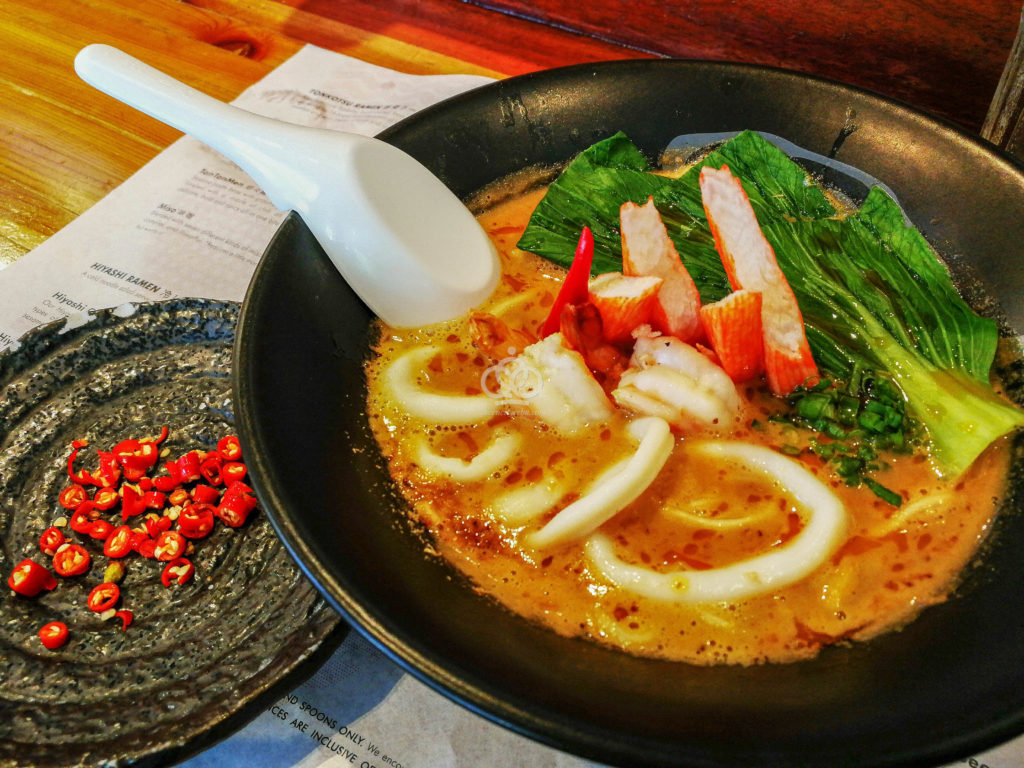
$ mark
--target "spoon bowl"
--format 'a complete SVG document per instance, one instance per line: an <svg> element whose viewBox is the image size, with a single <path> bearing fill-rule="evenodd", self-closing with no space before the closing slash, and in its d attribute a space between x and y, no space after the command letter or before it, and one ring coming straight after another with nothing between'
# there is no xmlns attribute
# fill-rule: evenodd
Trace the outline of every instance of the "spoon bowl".
<svg viewBox="0 0 1024 768"><path fill-rule="evenodd" d="M119 100L198 139L232 160L251 176L280 210L296 210L340 273L371 310L389 324L402 328L441 322L464 313L489 296L501 275L497 255L491 242L464 204L427 168L400 149L376 139L346 132L312 128L267 118L213 99L111 46L96 44L83 48L75 58L75 71L84 81Z"/></svg>

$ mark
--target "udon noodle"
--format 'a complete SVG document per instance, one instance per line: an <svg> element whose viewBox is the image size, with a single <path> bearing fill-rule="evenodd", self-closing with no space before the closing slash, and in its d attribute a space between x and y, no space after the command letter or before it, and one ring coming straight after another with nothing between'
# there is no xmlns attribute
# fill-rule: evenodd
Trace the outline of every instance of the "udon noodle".
<svg viewBox="0 0 1024 768"><path fill-rule="evenodd" d="M504 278L482 312L500 321L486 350L471 317L416 330L383 328L375 359L368 365L370 421L393 476L440 553L467 575L477 588L523 616L565 635L586 637L633 653L703 664L780 662L810 657L826 644L863 639L902 625L924 607L943 600L987 532L1002 489L1008 452L1005 440L995 443L965 474L953 480L941 478L923 454L888 455L886 482L908 501L896 508L862 488L846 487L813 453L783 454L793 428L769 418L781 405L757 380L738 386L700 354L693 360L658 334L638 341L633 366L611 397L567 351L558 333L537 341L501 329L535 329L544 320L565 277L563 270L514 246L542 192L533 190L500 202L479 216L502 254ZM680 408L688 409L685 428L679 427Z"/></svg>

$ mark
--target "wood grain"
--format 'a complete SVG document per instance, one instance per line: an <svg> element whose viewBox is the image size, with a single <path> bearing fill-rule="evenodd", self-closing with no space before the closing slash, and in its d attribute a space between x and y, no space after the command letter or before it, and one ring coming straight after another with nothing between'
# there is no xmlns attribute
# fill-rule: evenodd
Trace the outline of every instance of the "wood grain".
<svg viewBox="0 0 1024 768"><path fill-rule="evenodd" d="M904 101L975 131L981 127L1016 33L1021 6L1019 0L973 0L964 3L945 0L785 0L752 3L748 0L595 0L584 3L569 3L564 0L486 0L483 5L655 54L674 57L738 61L782 67L838 79Z"/></svg>
<svg viewBox="0 0 1024 768"><path fill-rule="evenodd" d="M587 3L549 0L49 0L1 0L0 13L0 102L3 112L0 127L0 264L16 259L75 218L179 136L177 132L95 91L73 75L73 55L93 41L114 44L217 98L228 101L308 43L410 73L470 73L505 76L587 61L659 56L737 60L782 66L840 79L893 96L973 129L980 128L1012 42L1020 9L1018 0L975 0L968 4L920 0L780 0L755 3L748 0L593 0Z"/></svg>

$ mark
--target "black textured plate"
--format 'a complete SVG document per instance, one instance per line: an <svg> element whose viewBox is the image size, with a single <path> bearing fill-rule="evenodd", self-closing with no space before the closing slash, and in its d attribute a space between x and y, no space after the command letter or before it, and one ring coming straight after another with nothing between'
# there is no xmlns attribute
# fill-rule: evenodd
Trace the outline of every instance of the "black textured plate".
<svg viewBox="0 0 1024 768"><path fill-rule="evenodd" d="M371 639L423 680L474 710L540 740L603 762L639 766L834 768L937 765L982 749L1024 731L1024 499L1018 476L981 566L970 570L956 598L926 611L907 628L866 643L828 649L812 661L786 665L704 668L628 656L587 642L565 639L509 614L475 592L441 563L424 556L420 542L400 523L403 507L382 465L364 413L365 384L361 369L372 335L372 316L345 285L296 216L287 219L258 268L240 318L236 383L239 430L252 456L256 489L286 544L327 597ZM1001 315L1008 334L1024 331L1024 175L1016 164L977 139L897 103L835 83L769 68L698 62L645 61L578 66L512 79L476 90L411 117L381 136L426 163L461 197L527 165L563 163L589 144L623 129L652 160L678 135L751 129L783 137L812 152L842 161L888 184L913 220L961 273L973 272L987 297L984 311Z"/></svg>
<svg viewBox="0 0 1024 768"><path fill-rule="evenodd" d="M62 580L54 591L29 600L4 587L0 605L0 766L151 766L171 764L228 734L259 713L269 698L300 682L339 642L345 628L297 568L259 510L239 530L218 525L208 538L195 542L196 578L181 588L166 589L160 584L158 563L127 557L122 606L134 611L135 620L126 632L116 619L104 623L84 605L90 588L101 581L106 559L96 541L85 544L94 558L88 575ZM87 437L91 448L109 448L121 439L156 434L165 423L171 432L166 445L175 457L192 448L210 448L220 436L234 432L231 369L238 304L188 299L99 311L86 323L60 321L33 330L0 358L0 572L5 577L26 556L48 565L37 544L41 532L63 513L56 498L68 482L65 470L70 441ZM49 620L63 620L72 631L68 644L56 652L44 650L35 633Z"/></svg>

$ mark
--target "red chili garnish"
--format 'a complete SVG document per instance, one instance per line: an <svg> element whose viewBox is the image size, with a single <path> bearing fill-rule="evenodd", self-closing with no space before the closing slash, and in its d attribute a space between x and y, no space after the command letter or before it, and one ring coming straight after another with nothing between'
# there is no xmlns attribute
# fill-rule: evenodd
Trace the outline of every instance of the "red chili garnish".
<svg viewBox="0 0 1024 768"><path fill-rule="evenodd" d="M147 558L153 558L155 554L156 541L145 533L133 532L131 548L141 556Z"/></svg>
<svg viewBox="0 0 1024 768"><path fill-rule="evenodd" d="M75 483L63 489L59 494L58 503L66 509L75 510L79 505L88 500L88 491L81 485Z"/></svg>
<svg viewBox="0 0 1024 768"><path fill-rule="evenodd" d="M114 487L120 479L121 475L121 469L116 455L112 452L96 451L99 458L99 469L92 473L93 484L102 487Z"/></svg>
<svg viewBox="0 0 1024 768"><path fill-rule="evenodd" d="M245 476L247 472L246 464L240 462L227 462L222 468L221 472L225 485L230 487L235 482L241 481Z"/></svg>
<svg viewBox="0 0 1024 768"><path fill-rule="evenodd" d="M144 493L148 492L153 490L153 483L152 479L148 476L144 476L137 481L140 490Z"/></svg>
<svg viewBox="0 0 1024 768"><path fill-rule="evenodd" d="M104 542L111 534L115 527L108 521L100 519L92 522L87 532L90 537Z"/></svg>
<svg viewBox="0 0 1024 768"><path fill-rule="evenodd" d="M209 452L199 465L201 475L210 485L217 486L222 485L224 481L221 474L224 463L224 459L216 452Z"/></svg>
<svg viewBox="0 0 1024 768"><path fill-rule="evenodd" d="M68 456L67 465L67 474L72 482L81 485L89 485L93 484L93 480L92 476L88 471L84 470L75 471L73 466L81 449L88 445L87 441L76 441L72 441L72 450Z"/></svg>
<svg viewBox="0 0 1024 768"><path fill-rule="evenodd" d="M134 481L139 479L148 472L150 468L154 466L159 458L159 450L156 442L149 440L125 440L115 446L114 451L127 479Z"/></svg>
<svg viewBox="0 0 1024 768"><path fill-rule="evenodd" d="M122 521L126 521L131 517L138 515L145 511L145 507L141 496L135 488L129 485L123 485L121 489L121 513Z"/></svg>
<svg viewBox="0 0 1024 768"><path fill-rule="evenodd" d="M154 555L159 561L171 561L183 554L187 545L186 539L180 532L169 530L160 534L156 541Z"/></svg>
<svg viewBox="0 0 1024 768"><path fill-rule="evenodd" d="M161 516L149 514L144 522L144 526L149 536L155 539L162 533L170 529L173 524L171 518L165 515Z"/></svg>
<svg viewBox="0 0 1024 768"><path fill-rule="evenodd" d="M186 558L182 557L178 557L168 562L161 575L161 581L164 587L168 587L175 582L181 586L191 579L194 573L194 565Z"/></svg>
<svg viewBox="0 0 1024 768"><path fill-rule="evenodd" d="M65 537L62 531L58 527L51 526L41 534L39 543L42 553L52 557L60 546L65 542Z"/></svg>
<svg viewBox="0 0 1024 768"><path fill-rule="evenodd" d="M238 436L230 435L220 439L217 444L217 450L225 461L236 461L241 459L242 453L240 442Z"/></svg>
<svg viewBox="0 0 1024 768"><path fill-rule="evenodd" d="M218 501L221 493L218 489L208 485L198 484L193 489L191 495L192 502L203 504L213 504Z"/></svg>
<svg viewBox="0 0 1024 768"><path fill-rule="evenodd" d="M229 484L224 492L224 496L228 496L238 494L252 495L254 492L252 488L243 482L237 480L236 482Z"/></svg>
<svg viewBox="0 0 1024 768"><path fill-rule="evenodd" d="M17 593L27 597L34 597L44 590L53 590L57 585L57 580L47 568L30 559L26 558L14 568L7 581L9 587Z"/></svg>
<svg viewBox="0 0 1024 768"><path fill-rule="evenodd" d="M129 525L121 525L114 529L106 539L103 549L104 554L108 557L113 558L122 558L131 552L134 533Z"/></svg>
<svg viewBox="0 0 1024 768"><path fill-rule="evenodd" d="M181 456L176 462L179 484L184 484L198 481L203 477L200 470L201 462L201 458L198 451L193 450Z"/></svg>
<svg viewBox="0 0 1024 768"><path fill-rule="evenodd" d="M80 575L88 570L90 562L89 552L81 545L70 543L62 546L56 553L53 560L53 566L58 575L65 577Z"/></svg>
<svg viewBox="0 0 1024 768"><path fill-rule="evenodd" d="M106 582L98 585L92 589L87 599L87 604L89 609L97 613L102 613L107 610L114 607L120 598L120 590L117 584Z"/></svg>
<svg viewBox="0 0 1024 768"><path fill-rule="evenodd" d="M162 475L152 479L152 485L155 490L166 493L169 493L176 489L178 485L178 481L174 475Z"/></svg>
<svg viewBox="0 0 1024 768"><path fill-rule="evenodd" d="M121 619L122 623L122 631L125 631L129 627L133 620L133 613L129 610L120 610L115 612L114 616Z"/></svg>
<svg viewBox="0 0 1024 768"><path fill-rule="evenodd" d="M113 488L101 488L97 490L92 499L93 505L97 509L105 511L114 507L120 501L120 496L117 490Z"/></svg>
<svg viewBox="0 0 1024 768"><path fill-rule="evenodd" d="M560 329L562 309L568 304L581 304L588 299L588 286L592 265L594 246L593 236L589 227L583 227L571 265L547 318L541 328L540 335L544 338Z"/></svg>
<svg viewBox="0 0 1024 768"><path fill-rule="evenodd" d="M215 511L216 516L228 526L236 528L242 526L250 513L257 504L257 499L249 493L242 492L230 493L226 491Z"/></svg>
<svg viewBox="0 0 1024 768"><path fill-rule="evenodd" d="M151 490L143 493L141 501L144 506L149 509L162 509L166 503L167 497L165 493Z"/></svg>
<svg viewBox="0 0 1024 768"><path fill-rule="evenodd" d="M196 539L205 537L213 530L215 522L215 508L211 503L197 502L183 506L177 521L178 528L182 535L190 539Z"/></svg>
<svg viewBox="0 0 1024 768"><path fill-rule="evenodd" d="M191 498L189 492L183 488L177 488L169 494L168 500L172 506L181 506L188 502Z"/></svg>
<svg viewBox="0 0 1024 768"><path fill-rule="evenodd" d="M56 650L65 644L69 635L68 627L62 622L54 621L46 624L41 627L38 633L39 638L45 648L49 650Z"/></svg>
<svg viewBox="0 0 1024 768"><path fill-rule="evenodd" d="M129 457L135 454L139 449L139 441L135 439L126 439L115 445L111 452L118 456L119 460L123 457Z"/></svg>
<svg viewBox="0 0 1024 768"><path fill-rule="evenodd" d="M92 502L84 502L72 515L69 526L72 530L78 533L85 535L89 534L93 523L96 518L92 513L93 509Z"/></svg>

